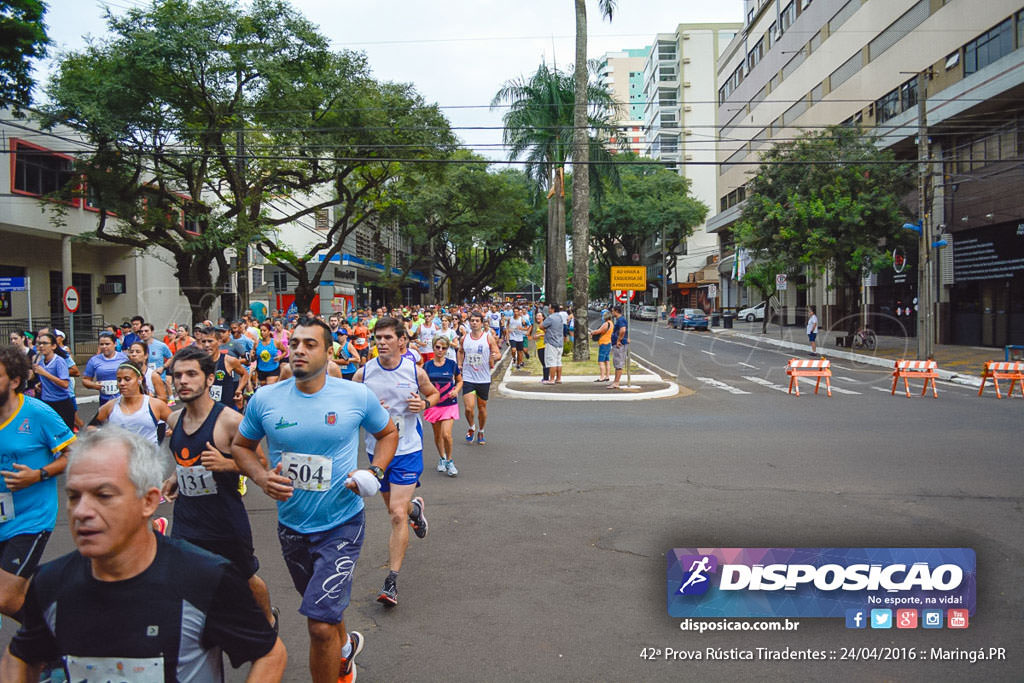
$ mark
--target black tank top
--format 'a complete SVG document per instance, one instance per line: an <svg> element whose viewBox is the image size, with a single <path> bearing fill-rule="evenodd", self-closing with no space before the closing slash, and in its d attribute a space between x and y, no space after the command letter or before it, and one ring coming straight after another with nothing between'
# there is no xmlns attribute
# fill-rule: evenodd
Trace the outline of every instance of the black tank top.
<svg viewBox="0 0 1024 683"><path fill-rule="evenodd" d="M234 396L237 388L238 382L233 372L227 369L224 354L221 354L217 360L215 372L215 381L212 387L219 387L220 398L217 398L216 393L212 394L218 402L235 410Z"/></svg>
<svg viewBox="0 0 1024 683"><path fill-rule="evenodd" d="M227 539L240 541L252 545L251 529L245 507L238 489L240 475L236 473L218 472L207 472L206 476L211 476L217 487L216 493L191 496L181 495L182 485L181 478L183 473L179 470L179 494L173 506L173 523L171 536L176 538L214 540ZM224 405L215 403L203 424L192 434L187 434L184 427L185 414L181 416L169 444L176 465L182 467L201 466L201 454L206 448L206 442L214 444L214 427ZM221 452L227 458L231 455Z"/></svg>

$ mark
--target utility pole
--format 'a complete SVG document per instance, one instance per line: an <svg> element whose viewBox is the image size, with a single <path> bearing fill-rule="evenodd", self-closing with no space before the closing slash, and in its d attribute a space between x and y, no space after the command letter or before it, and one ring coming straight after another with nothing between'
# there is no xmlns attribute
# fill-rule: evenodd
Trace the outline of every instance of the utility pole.
<svg viewBox="0 0 1024 683"><path fill-rule="evenodd" d="M928 204L928 187L930 176L928 132L926 113L927 84L930 74L930 69L925 69L918 74L918 182L920 230L918 260L917 356L921 361L933 357L933 312L934 307L931 278L931 223Z"/></svg>

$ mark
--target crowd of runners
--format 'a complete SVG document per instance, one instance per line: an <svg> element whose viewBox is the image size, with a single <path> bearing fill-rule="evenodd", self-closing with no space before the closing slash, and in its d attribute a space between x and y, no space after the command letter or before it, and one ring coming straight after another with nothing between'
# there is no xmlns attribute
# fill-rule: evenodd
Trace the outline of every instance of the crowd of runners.
<svg viewBox="0 0 1024 683"><path fill-rule="evenodd" d="M416 495L425 469L423 421L431 425L438 474L456 477L453 429L463 409L466 443L485 446L489 393L494 368L506 347L516 368L527 362L532 344L543 368L542 382L556 384L574 321L557 307L506 304L365 309L321 316L277 315L259 322L248 312L239 320L168 326L163 340L141 316L99 332L96 352L80 370L59 329L14 334L0 355L0 610L22 623L0 666L1 680L29 680L47 667L70 674L128 665L137 667L138 680L221 680L220 650L236 665L253 661L249 680L276 680L288 659L277 636L279 614L261 577L243 497L250 482L278 503L278 534L284 560L301 600L299 611L308 619L310 679L314 681L353 681L364 637L344 624L353 575L365 534L364 499L379 494L389 515L388 570L376 599L389 609L398 606L398 580L411 534L423 540L429 532L424 496ZM66 470L70 529L78 551L40 567L39 561L57 517L57 476ZM116 630L138 619L150 637L102 638L103 630L53 616L79 613L100 599ZM139 612L136 575L159 587L167 605ZM75 382L98 393L99 411L87 425L79 418ZM167 573L194 564L224 595ZM172 520L151 517L165 500L173 503Z"/></svg>

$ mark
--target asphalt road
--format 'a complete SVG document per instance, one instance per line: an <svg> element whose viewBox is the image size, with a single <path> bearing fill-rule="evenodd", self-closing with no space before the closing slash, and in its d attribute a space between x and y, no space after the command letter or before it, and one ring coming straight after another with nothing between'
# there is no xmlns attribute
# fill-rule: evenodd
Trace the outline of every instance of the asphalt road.
<svg viewBox="0 0 1024 683"><path fill-rule="evenodd" d="M380 500L369 500L367 540L356 573L348 625L366 635L366 647L358 660L360 681L628 681L809 679L870 680L1020 680L1024 568L1019 432L1024 401L976 397L976 390L940 382L940 399L891 397L885 369L838 364L832 399L803 390L799 399L783 394L785 353L704 333L684 333L633 321L633 351L670 372L695 393L682 398L616 404L550 403L492 396L487 447L465 445L457 428L456 460L462 473L454 480L433 471L433 446L428 444L423 486L431 532L423 542L413 538L399 581L399 607L388 611L373 600L386 571L388 522ZM976 549L978 560L978 607L967 631L853 631L836 619L801 619L797 632L696 634L682 631L665 610L665 552L672 547L871 547L962 546ZM642 649L839 649L883 646L963 649L1005 647L1008 659L1002 662L930 661L651 661L641 658ZM276 542L274 506L259 490L246 495L262 569L274 603L282 608L282 636L290 653L288 681L306 681L306 630ZM65 518L61 519L47 550L48 558L71 548ZM5 620L0 637L5 644L13 625Z"/></svg>

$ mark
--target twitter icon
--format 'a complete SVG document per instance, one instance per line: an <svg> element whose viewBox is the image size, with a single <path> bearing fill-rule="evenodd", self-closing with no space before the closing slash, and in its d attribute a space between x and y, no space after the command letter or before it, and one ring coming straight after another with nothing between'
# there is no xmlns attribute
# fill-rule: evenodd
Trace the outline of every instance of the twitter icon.
<svg viewBox="0 0 1024 683"><path fill-rule="evenodd" d="M871 627L874 629L892 629L892 609L871 609Z"/></svg>

